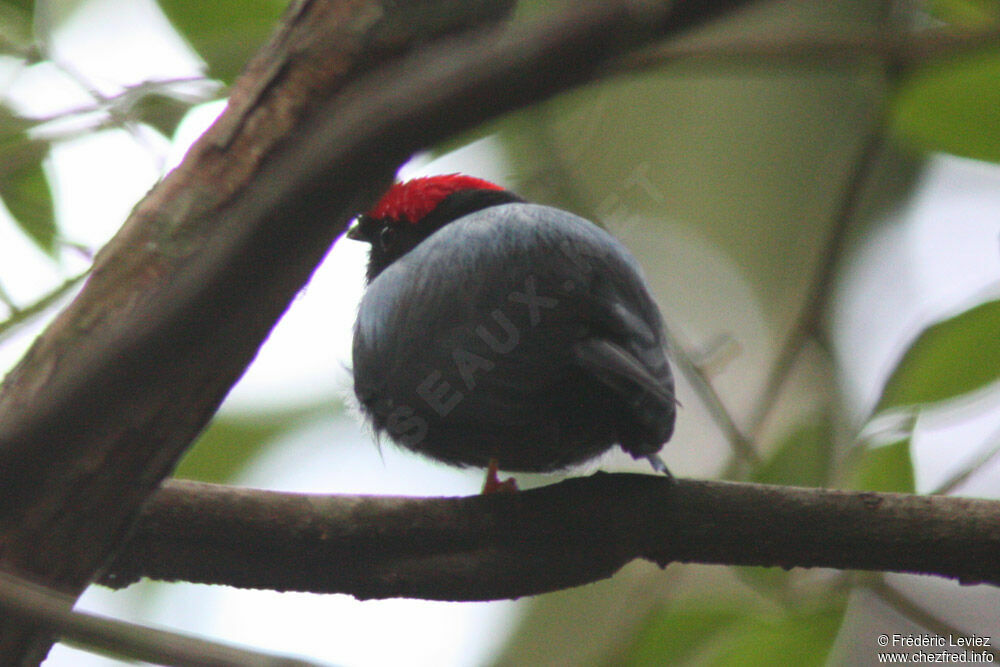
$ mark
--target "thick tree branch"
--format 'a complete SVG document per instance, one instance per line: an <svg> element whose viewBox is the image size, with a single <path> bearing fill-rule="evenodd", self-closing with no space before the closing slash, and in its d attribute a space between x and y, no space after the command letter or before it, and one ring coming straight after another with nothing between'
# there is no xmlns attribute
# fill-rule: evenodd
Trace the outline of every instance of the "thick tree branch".
<svg viewBox="0 0 1000 667"><path fill-rule="evenodd" d="M434 45L388 68L373 65L440 33L475 25L502 13L510 2L426 0L404 3L367 0L294 2L278 35L253 63L235 88L227 112L191 150L185 160L137 206L119 234L97 257L92 275L79 296L44 333L0 388L0 566L71 594L81 591L119 545L142 505L207 421L349 218L373 200L408 154L486 119L590 80L601 65L637 46L690 27L748 1L703 0L665 4L622 0L587 3L549 21L521 29ZM48 647L15 622L0 618L0 662L33 661L43 656Z"/></svg>
<svg viewBox="0 0 1000 667"><path fill-rule="evenodd" d="M632 559L643 558L658 563L683 562L792 567L823 567L933 574L966 582L1000 584L1000 502L966 498L826 490L681 479L675 488L656 475L599 474L520 493L450 498L416 498L291 494L176 481L166 484L145 508L135 533L100 583L120 588L142 577L283 590L348 593L359 598L410 597L445 600L493 600L542 593L607 578Z"/></svg>

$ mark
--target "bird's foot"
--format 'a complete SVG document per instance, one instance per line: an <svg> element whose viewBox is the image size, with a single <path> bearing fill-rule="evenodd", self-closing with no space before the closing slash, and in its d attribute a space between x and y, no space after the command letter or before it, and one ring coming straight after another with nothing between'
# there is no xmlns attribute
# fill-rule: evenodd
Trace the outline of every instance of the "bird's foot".
<svg viewBox="0 0 1000 667"><path fill-rule="evenodd" d="M513 493L519 490L515 479L512 477L502 481L498 478L499 466L497 458L491 458L489 462L484 483L482 490L482 494L503 493Z"/></svg>
<svg viewBox="0 0 1000 667"><path fill-rule="evenodd" d="M661 458L656 454L651 454L646 456L646 458L656 472L664 474L670 483L674 484L676 483L676 479L669 470Z"/></svg>

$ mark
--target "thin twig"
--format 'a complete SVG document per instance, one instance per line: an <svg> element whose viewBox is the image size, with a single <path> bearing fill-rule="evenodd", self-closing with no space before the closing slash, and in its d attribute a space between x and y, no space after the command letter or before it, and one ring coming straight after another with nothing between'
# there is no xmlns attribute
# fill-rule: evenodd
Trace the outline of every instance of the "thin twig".
<svg viewBox="0 0 1000 667"><path fill-rule="evenodd" d="M883 122L879 120L874 123L865 139L858 159L850 175L828 236L819 255L820 264L815 274L804 302L803 308L771 368L755 410L749 422L750 441L755 443L760 436L766 419L770 415L791 372L806 342L812 337L819 335L818 328L827 304L835 272L845 249L848 229L855 219L865 186L885 144L885 130Z"/></svg>
<svg viewBox="0 0 1000 667"><path fill-rule="evenodd" d="M137 99L182 84L202 83L207 84L215 84L214 80L203 77L176 77L142 82L124 87L122 91L114 95L108 96L101 95L94 103L75 106L51 114L39 116L33 116L26 118L36 127L55 121L65 120L74 116L80 116L103 112L108 112L109 107L128 107ZM173 97L191 105L197 104L215 98L202 95L191 94L183 95L174 93ZM219 87L214 85L213 90Z"/></svg>
<svg viewBox="0 0 1000 667"><path fill-rule="evenodd" d="M53 290L32 303L22 307L15 308L7 319L0 321L0 342L8 336L20 325L25 323L35 316L42 313L77 285L89 273L89 269L78 275L67 279Z"/></svg>
<svg viewBox="0 0 1000 667"><path fill-rule="evenodd" d="M665 333L672 359L678 369L688 380L699 399L708 411L713 421L722 432L736 458L749 465L754 465L761 460L754 447L752 439L747 438L733 419L718 393L705 373L690 357L686 351L691 348L677 338L670 327L665 327Z"/></svg>
<svg viewBox="0 0 1000 667"><path fill-rule="evenodd" d="M961 470L947 479L930 493L934 494L947 494L953 491L985 466L997 458L1000 453L1000 428L985 440L988 444L975 459Z"/></svg>
<svg viewBox="0 0 1000 667"><path fill-rule="evenodd" d="M0 282L0 303L7 307L12 314L12 315L16 315L20 309ZM2 323L0 323L0 332L2 332Z"/></svg>
<svg viewBox="0 0 1000 667"><path fill-rule="evenodd" d="M895 611L909 620L941 637L968 637L972 636L941 617L930 612L925 608L915 603L887 582L883 576L876 576L868 579L864 584L868 589ZM978 652L991 654L994 661L1000 658L1000 650L992 646L980 646L973 649Z"/></svg>
<svg viewBox="0 0 1000 667"><path fill-rule="evenodd" d="M140 145L152 152L152 148L141 134L138 124L126 114L121 113L112 103L113 98L103 94L79 69L65 61L54 57L50 53L50 61L54 66L76 82L89 96L100 104L104 106L104 110L109 116L111 120L110 126L122 128Z"/></svg>
<svg viewBox="0 0 1000 667"><path fill-rule="evenodd" d="M803 307L779 352L770 370L759 400L749 422L750 439L755 442L760 436L768 417L772 412L802 350L811 337L820 338L819 324L826 308L835 272L846 246L847 231L857 217L866 185L885 145L886 110L883 104L874 111L858 157L844 187L828 236L819 257L819 265L805 298ZM887 82L898 76L899 64L892 51L883 56L882 67ZM882 18L883 22L890 20L886 12Z"/></svg>

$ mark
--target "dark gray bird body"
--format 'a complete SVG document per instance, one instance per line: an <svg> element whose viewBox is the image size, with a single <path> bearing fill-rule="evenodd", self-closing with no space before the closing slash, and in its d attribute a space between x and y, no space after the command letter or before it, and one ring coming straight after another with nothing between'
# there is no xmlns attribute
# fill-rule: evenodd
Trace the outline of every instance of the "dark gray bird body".
<svg viewBox="0 0 1000 667"><path fill-rule="evenodd" d="M355 392L376 429L410 449L452 464L482 466L496 458L501 469L513 471L551 471L590 459L616 444L637 458L653 456L672 435L675 417L674 385L664 350L663 324L634 258L617 240L590 222L560 209L524 203L513 196L476 210L437 223L428 236L409 242L398 257L389 256L369 270L370 282L359 309L353 348ZM376 231L386 229L370 220L361 236L376 245Z"/></svg>

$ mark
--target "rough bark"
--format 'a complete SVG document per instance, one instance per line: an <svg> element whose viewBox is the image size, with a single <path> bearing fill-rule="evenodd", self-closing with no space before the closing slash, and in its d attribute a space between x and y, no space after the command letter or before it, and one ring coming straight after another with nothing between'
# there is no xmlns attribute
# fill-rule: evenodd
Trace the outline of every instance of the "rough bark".
<svg viewBox="0 0 1000 667"><path fill-rule="evenodd" d="M359 598L411 597L441 600L494 600L542 593L607 578L630 560L642 558L664 565L674 562L792 567L820 567L931 574L966 582L1000 584L1000 502L968 498L812 489L729 482L680 480L674 487L664 478L649 475L599 474L520 493L450 498L423 498L293 494L184 482L169 482L146 506L136 531L100 583L120 588L142 577L256 588L350 594Z"/></svg>

